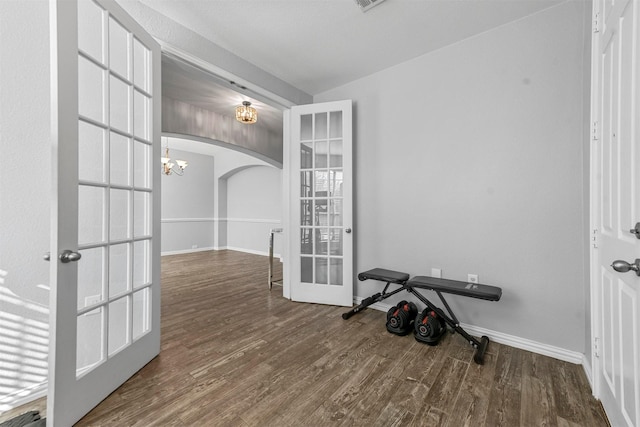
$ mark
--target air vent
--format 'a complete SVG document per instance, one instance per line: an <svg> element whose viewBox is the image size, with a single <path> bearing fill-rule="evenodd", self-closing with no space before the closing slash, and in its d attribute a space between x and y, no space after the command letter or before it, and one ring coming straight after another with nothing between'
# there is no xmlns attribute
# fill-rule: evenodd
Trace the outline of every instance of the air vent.
<svg viewBox="0 0 640 427"><path fill-rule="evenodd" d="M360 8L362 12L365 12L377 5L383 2L385 0L355 0L356 3Z"/></svg>

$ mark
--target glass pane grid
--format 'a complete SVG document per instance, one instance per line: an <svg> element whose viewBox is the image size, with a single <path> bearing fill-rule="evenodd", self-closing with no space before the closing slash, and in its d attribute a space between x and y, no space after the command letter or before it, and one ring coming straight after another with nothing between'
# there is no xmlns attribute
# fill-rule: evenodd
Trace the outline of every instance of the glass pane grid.
<svg viewBox="0 0 640 427"><path fill-rule="evenodd" d="M324 285L342 286L343 256L343 231L342 222L343 204L342 115L342 111L310 114L300 116L301 158L300 190L301 250L300 265L302 282Z"/></svg>
<svg viewBox="0 0 640 427"><path fill-rule="evenodd" d="M79 41L80 119L79 123L81 144L86 141L86 147L79 146L80 217L79 244L87 269L80 271L78 297L76 375L82 376L151 331L151 253L152 147L152 98L151 51L104 10L92 1L81 1L78 9L88 18L79 23ZM134 216L137 211L143 215Z"/></svg>

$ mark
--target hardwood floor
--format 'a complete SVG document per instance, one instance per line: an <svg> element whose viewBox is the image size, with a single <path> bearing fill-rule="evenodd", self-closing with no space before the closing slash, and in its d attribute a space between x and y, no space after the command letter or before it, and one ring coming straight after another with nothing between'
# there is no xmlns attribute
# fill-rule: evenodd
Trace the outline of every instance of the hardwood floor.
<svg viewBox="0 0 640 427"><path fill-rule="evenodd" d="M438 346L432 347L416 342L412 336L400 337L388 333L385 328L385 312L366 310L345 321L340 316L344 308L290 302L282 297L280 286L268 291L266 257L227 251L219 251L164 257L162 265L162 352L158 356L80 421L77 426L323 426L327 425L418 426L607 426L600 404L592 396L582 367L491 342L482 367L472 362L473 349L458 335L446 334Z"/></svg>

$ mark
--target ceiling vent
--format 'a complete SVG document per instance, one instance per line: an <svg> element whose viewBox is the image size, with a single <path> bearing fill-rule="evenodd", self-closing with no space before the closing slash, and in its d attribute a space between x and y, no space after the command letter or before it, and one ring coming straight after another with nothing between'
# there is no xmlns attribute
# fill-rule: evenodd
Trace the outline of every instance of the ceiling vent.
<svg viewBox="0 0 640 427"><path fill-rule="evenodd" d="M383 2L385 0L355 0L356 4L358 5L362 12L365 12L377 5Z"/></svg>

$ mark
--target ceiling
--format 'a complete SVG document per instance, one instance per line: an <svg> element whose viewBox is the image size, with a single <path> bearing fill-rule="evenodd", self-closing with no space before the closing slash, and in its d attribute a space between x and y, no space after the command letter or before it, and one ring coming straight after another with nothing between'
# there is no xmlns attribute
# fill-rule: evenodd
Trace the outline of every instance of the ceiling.
<svg viewBox="0 0 640 427"><path fill-rule="evenodd" d="M308 94L314 95L384 69L558 4L567 0L385 0L363 14L355 0L137 0L227 50ZM282 111L250 96L251 91L244 91L204 70L171 56L162 56L163 95L220 114L233 116L235 107L247 99L257 108L259 116L257 125L281 133L282 127ZM124 3L136 0L119 0Z"/></svg>
<svg viewBox="0 0 640 427"><path fill-rule="evenodd" d="M565 0L387 0L363 13L354 0L138 0L143 4L179 23L229 51L310 95L314 95L392 66L563 2Z"/></svg>

